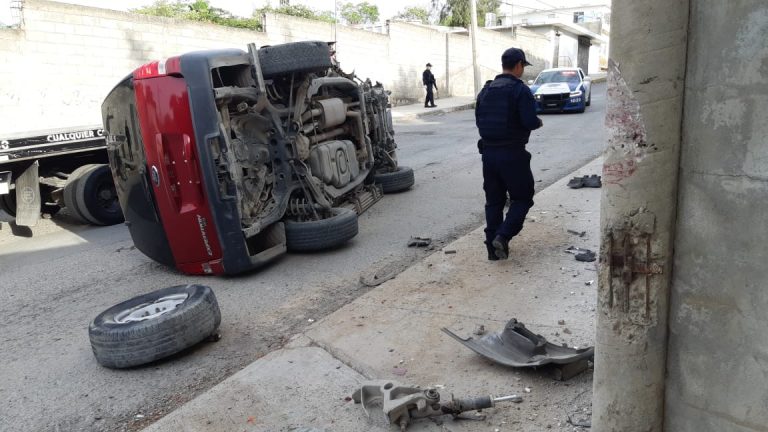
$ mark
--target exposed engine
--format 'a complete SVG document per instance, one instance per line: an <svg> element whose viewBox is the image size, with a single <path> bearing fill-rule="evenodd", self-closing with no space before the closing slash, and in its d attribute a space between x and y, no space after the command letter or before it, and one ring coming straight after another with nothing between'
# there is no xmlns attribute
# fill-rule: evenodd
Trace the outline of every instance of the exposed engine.
<svg viewBox="0 0 768 432"><path fill-rule="evenodd" d="M374 171L395 169L397 165L388 94L381 85L361 80L353 74L344 74L328 53L328 68L263 76L257 48L250 44L246 64L242 58L234 58L212 68L211 73L224 141L212 140L211 147L217 165L222 195L236 196L240 205L241 222L246 236L257 234L264 226L286 217L297 220L320 219L333 207L346 206L361 213L381 197L381 190L371 184Z"/></svg>

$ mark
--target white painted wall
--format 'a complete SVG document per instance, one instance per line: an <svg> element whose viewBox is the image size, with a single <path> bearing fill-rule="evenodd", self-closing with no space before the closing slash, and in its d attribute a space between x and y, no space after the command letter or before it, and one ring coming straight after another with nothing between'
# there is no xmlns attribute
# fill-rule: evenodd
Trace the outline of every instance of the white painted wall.
<svg viewBox="0 0 768 432"><path fill-rule="evenodd" d="M424 92L421 82L421 74L427 62L433 63L441 95L474 96L470 44L468 35L446 34L426 27L402 23L392 23L388 35L342 26L336 28L331 24L285 16L267 15L264 32L259 32L66 4L43 0L25 0L22 28L0 30L0 100L0 135L45 129L100 123L100 105L106 95L117 82L141 64L195 50L219 48L246 48L250 41L260 45L309 40L337 40L337 57L345 71L355 70L359 76L381 82L392 91L394 103L410 103L423 100ZM500 56L505 49L513 46L524 48L533 61L546 58L549 44L547 37L526 31L516 38L481 28L478 34L478 55L484 81L500 72ZM444 78L449 74L450 87Z"/></svg>

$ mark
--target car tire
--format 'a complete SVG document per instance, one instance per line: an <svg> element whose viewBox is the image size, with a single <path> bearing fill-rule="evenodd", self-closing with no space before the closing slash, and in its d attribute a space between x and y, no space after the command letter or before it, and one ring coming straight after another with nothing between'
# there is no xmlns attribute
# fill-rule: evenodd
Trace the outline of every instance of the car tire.
<svg viewBox="0 0 768 432"><path fill-rule="evenodd" d="M115 188L110 169L107 165L86 165L75 170L71 175L68 183L64 191L64 197L65 205L72 208L72 212L75 217L83 222L98 225L112 225L121 223L124 219Z"/></svg>
<svg viewBox="0 0 768 432"><path fill-rule="evenodd" d="M221 321L221 315L216 298L212 290L206 286L189 284L165 288L135 297L111 307L97 316L89 326L89 336L94 356L100 365L110 368L128 368L156 361L184 350L216 334ZM140 316L154 311L158 311L147 317Z"/></svg>
<svg viewBox="0 0 768 432"><path fill-rule="evenodd" d="M304 41L265 47L258 50L258 53L261 66L262 74L265 78L269 78L284 74L314 72L327 69L332 66L329 47L327 43L318 41Z"/></svg>
<svg viewBox="0 0 768 432"><path fill-rule="evenodd" d="M286 245L288 250L294 252L309 252L335 248L347 242L358 234L358 217L355 211L344 208L331 208L331 217L322 220L301 222L285 220Z"/></svg>
<svg viewBox="0 0 768 432"><path fill-rule="evenodd" d="M391 193L404 191L410 189L415 183L415 178L413 170L410 167L398 166L396 170L392 172L378 173L374 175L374 183L381 185L383 193Z"/></svg>
<svg viewBox="0 0 768 432"><path fill-rule="evenodd" d="M585 104L587 106L591 106L591 89L590 92L588 96L588 98Z"/></svg>

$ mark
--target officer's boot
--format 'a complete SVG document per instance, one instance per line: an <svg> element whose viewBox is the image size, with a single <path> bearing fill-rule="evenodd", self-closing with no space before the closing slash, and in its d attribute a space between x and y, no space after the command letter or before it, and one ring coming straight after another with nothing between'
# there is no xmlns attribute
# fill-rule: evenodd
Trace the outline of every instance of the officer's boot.
<svg viewBox="0 0 768 432"><path fill-rule="evenodd" d="M498 259L505 260L507 259L509 254L508 241L501 236L497 235L492 242L493 251L495 255Z"/></svg>
<svg viewBox="0 0 768 432"><path fill-rule="evenodd" d="M488 254L488 260L493 261L499 260L495 252L495 249L493 245L488 241L483 242L486 246Z"/></svg>

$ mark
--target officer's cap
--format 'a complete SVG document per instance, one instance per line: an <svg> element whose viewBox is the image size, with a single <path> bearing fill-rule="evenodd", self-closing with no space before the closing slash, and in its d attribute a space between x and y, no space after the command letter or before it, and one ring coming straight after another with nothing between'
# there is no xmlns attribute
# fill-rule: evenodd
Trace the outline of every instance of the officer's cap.
<svg viewBox="0 0 768 432"><path fill-rule="evenodd" d="M426 66L427 67L432 67L432 64L431 63L427 63Z"/></svg>
<svg viewBox="0 0 768 432"><path fill-rule="evenodd" d="M526 59L525 54L522 49L516 48L509 48L502 54L501 58L503 67L513 67L517 62L522 61L525 66L532 66Z"/></svg>

